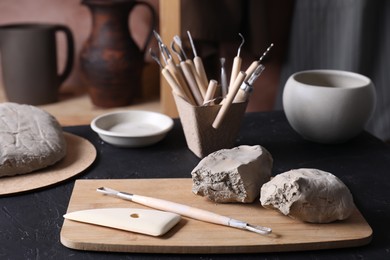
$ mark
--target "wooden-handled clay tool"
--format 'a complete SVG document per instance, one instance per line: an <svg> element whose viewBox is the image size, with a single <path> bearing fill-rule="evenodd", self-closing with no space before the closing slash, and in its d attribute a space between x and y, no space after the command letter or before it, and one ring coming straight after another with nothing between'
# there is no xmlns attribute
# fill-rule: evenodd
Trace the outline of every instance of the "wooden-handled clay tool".
<svg viewBox="0 0 390 260"><path fill-rule="evenodd" d="M178 54L179 58L180 59L188 64L192 72L192 74L196 82L198 89L199 89L203 99L204 99L206 93L207 87L207 81L205 85L197 71L193 61L190 59L188 59L183 47L181 39L178 35L173 36L173 41L171 45L171 49L177 54ZM179 52L175 47L174 43L178 46L180 51L181 55L179 55Z"/></svg>
<svg viewBox="0 0 390 260"><path fill-rule="evenodd" d="M156 198L149 197L122 192L114 190L109 188L102 187L97 189L97 191L107 195L109 195L117 197L147 206L153 208L165 211L174 213L194 219L206 222L242 229L257 233L263 235L267 235L273 232L271 228L262 226L252 225L243 221L238 220L225 216L221 215L208 211L169 201Z"/></svg>
<svg viewBox="0 0 390 260"><path fill-rule="evenodd" d="M193 57L193 62L195 66L195 68L198 74L199 75L203 85L206 86L208 81L207 77L202 60L198 55L196 49L190 32L188 30L187 33L193 52L194 58Z"/></svg>
<svg viewBox="0 0 390 260"><path fill-rule="evenodd" d="M167 63L166 67L168 70L174 77L178 83L181 88L182 88L184 93L186 94L187 100L190 104L195 105L197 105L197 102L195 100L191 90L186 81L183 73L181 69L178 66L177 68L176 64L170 59L167 60L168 64Z"/></svg>
<svg viewBox="0 0 390 260"><path fill-rule="evenodd" d="M170 73L175 79L179 86L183 91L185 93L186 101L190 103L192 105L197 105L197 104L192 94L181 70L176 65L170 53L168 48L163 42L160 35L155 31L153 31L153 32L158 43L161 55L165 61L166 67Z"/></svg>
<svg viewBox="0 0 390 260"><path fill-rule="evenodd" d="M189 88L196 102L196 105L200 105L199 106L203 104L203 96L195 78L194 71L191 67L191 65L185 61L185 57L181 51L176 49L176 48L173 41L171 44L171 48L175 54L177 54L178 58L180 62L180 67L184 75L184 77Z"/></svg>
<svg viewBox="0 0 390 260"><path fill-rule="evenodd" d="M193 72L190 65L187 63L183 61L179 63L182 70L187 83L195 100L198 106L203 104L203 98L199 88L196 82L196 80L193 74Z"/></svg>
<svg viewBox="0 0 390 260"><path fill-rule="evenodd" d="M233 63L230 80L229 87L230 89L234 83L237 76L241 69L241 66L242 60L240 56L241 49L245 41L245 40L241 33L239 33L240 38L241 36L242 41L239 47L237 52L237 56L233 59Z"/></svg>
<svg viewBox="0 0 390 260"><path fill-rule="evenodd" d="M225 99L223 100L222 105L216 117L213 122L212 127L216 129L218 129L227 114L230 107L238 91L246 76L245 72L240 71L235 81L231 87L229 87L229 91Z"/></svg>
<svg viewBox="0 0 390 260"><path fill-rule="evenodd" d="M155 60L158 65L160 66L162 75L164 76L168 83L171 87L173 92L184 99L185 100L190 103L190 101L186 94L182 88L181 85L179 85L177 81L168 69L162 65L156 54L153 52L151 48L150 47L149 52L153 60Z"/></svg>
<svg viewBox="0 0 390 260"><path fill-rule="evenodd" d="M258 66L258 65L262 63L262 61L266 56L269 52L273 46L275 44L271 43L270 45L258 60L253 61L252 63L245 72L246 72L247 75L245 80L248 80L254 72Z"/></svg>
<svg viewBox="0 0 390 260"><path fill-rule="evenodd" d="M244 102L248 100L250 94L253 90L253 85L256 80L261 74L265 68L263 64L259 64L255 69L255 70L249 78L249 79L244 81L240 87L240 88L235 97L233 103L235 103Z"/></svg>
<svg viewBox="0 0 390 260"><path fill-rule="evenodd" d="M207 91L205 96L203 105L206 105L211 103L214 97L218 84L219 83L215 80L210 80L210 82L208 86Z"/></svg>

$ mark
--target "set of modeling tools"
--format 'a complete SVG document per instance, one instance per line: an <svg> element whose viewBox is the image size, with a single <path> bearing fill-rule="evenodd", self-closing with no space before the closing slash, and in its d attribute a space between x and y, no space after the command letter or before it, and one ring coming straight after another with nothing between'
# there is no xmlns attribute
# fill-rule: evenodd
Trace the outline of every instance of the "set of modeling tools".
<svg viewBox="0 0 390 260"><path fill-rule="evenodd" d="M201 57L198 56L191 34L187 30L188 39L190 43L193 54L193 59L189 58L186 52L181 39L178 35L174 36L169 48L164 43L159 34L154 31L159 47L159 51L164 63L161 62L159 56L150 49L150 53L153 59L160 65L162 74L169 84L174 94L180 97L193 106L208 106L217 105L221 107L212 124L213 128L217 129L220 125L228 113L229 109L233 103L247 102L252 91L254 83L261 74L265 68L262 61L274 44L271 44L259 59L254 61L244 72L242 69L242 60L240 53L245 41L244 37L240 33L241 41L237 53L233 60L229 83L228 84L227 74L225 66L225 58L221 58L221 72L220 83L214 79L208 80ZM174 59L172 53L176 55L178 59Z"/></svg>

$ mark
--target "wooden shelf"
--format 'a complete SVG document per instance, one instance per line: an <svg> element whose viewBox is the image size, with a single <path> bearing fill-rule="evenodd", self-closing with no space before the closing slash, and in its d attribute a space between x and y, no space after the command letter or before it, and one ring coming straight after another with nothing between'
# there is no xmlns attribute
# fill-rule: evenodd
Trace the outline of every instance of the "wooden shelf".
<svg viewBox="0 0 390 260"><path fill-rule="evenodd" d="M59 100L58 102L50 104L38 106L56 117L62 126L81 125L89 125L92 119L97 116L106 113L121 110L131 109L134 110L144 110L157 112L161 112L160 103L159 98L148 100L141 100L130 106L106 109L104 108L99 108L93 105L87 93L82 88L72 87L67 87L60 91ZM0 85L0 102L6 102L7 100L3 87Z"/></svg>

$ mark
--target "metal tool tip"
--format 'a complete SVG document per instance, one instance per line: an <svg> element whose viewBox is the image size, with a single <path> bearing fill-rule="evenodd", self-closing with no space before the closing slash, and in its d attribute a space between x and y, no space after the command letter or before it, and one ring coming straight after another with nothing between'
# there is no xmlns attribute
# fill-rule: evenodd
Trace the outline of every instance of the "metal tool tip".
<svg viewBox="0 0 390 260"><path fill-rule="evenodd" d="M162 44L162 40L160 35L158 34L156 30L153 30L153 33L155 37L159 43L160 44Z"/></svg>
<svg viewBox="0 0 390 260"><path fill-rule="evenodd" d="M97 191L102 193L111 195L115 195L119 192L117 191L116 190L104 187L100 187L96 189L98 190Z"/></svg>
<svg viewBox="0 0 390 260"><path fill-rule="evenodd" d="M272 229L268 227L252 225L248 224L247 223L246 228L247 230L260 234L264 235L268 235L268 234L272 233Z"/></svg>
<svg viewBox="0 0 390 260"><path fill-rule="evenodd" d="M242 40L241 44L240 44L237 52L237 56L240 56L241 49L245 42L245 39L241 33L239 33L239 37L240 36Z"/></svg>

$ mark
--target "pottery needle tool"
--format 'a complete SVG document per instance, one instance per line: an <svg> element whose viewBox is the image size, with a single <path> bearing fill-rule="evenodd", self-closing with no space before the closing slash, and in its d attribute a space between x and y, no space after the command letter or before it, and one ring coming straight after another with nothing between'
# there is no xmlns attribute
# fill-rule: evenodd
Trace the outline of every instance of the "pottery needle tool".
<svg viewBox="0 0 390 260"><path fill-rule="evenodd" d="M246 76L246 72L240 71L237 76L235 81L231 87L229 87L229 91L227 95L223 101L222 100L222 105L215 118L212 124L212 128L218 129L227 114L229 109L232 104L235 97L238 91Z"/></svg>
<svg viewBox="0 0 390 260"><path fill-rule="evenodd" d="M198 56L192 36L189 30L187 33L193 53L194 56L193 61L196 70L201 79L204 86L207 86L207 83L208 81L204 66L202 59Z"/></svg>
<svg viewBox="0 0 390 260"><path fill-rule="evenodd" d="M188 102L191 103L189 99L186 94L182 88L178 83L171 73L167 68L162 65L159 59L155 53L153 52L151 48L150 47L149 52L153 60L155 60L158 65L160 66L162 74L167 81L170 86L171 86L173 93L177 94L178 95Z"/></svg>
<svg viewBox="0 0 390 260"><path fill-rule="evenodd" d="M204 100L203 105L210 105L210 104L214 97L218 84L219 83L215 80L210 80L207 90Z"/></svg>
<svg viewBox="0 0 390 260"><path fill-rule="evenodd" d="M226 216L221 215L205 210L174 202L161 199L144 196L117 191L116 190L104 187L99 187L97 191L106 195L108 195L131 201L146 206L160 210L174 213L194 219L202 221L236 228L254 232L258 234L265 235L272 233L272 229L268 227L250 224L243 221L234 219Z"/></svg>
<svg viewBox="0 0 390 260"><path fill-rule="evenodd" d="M241 66L242 60L240 56L241 49L245 41L245 40L241 33L239 33L239 37L240 36L242 40L240 45L239 46L236 57L233 59L233 63L230 80L229 87L229 88L233 85L238 74L241 68Z"/></svg>
<svg viewBox="0 0 390 260"><path fill-rule="evenodd" d="M225 64L226 59L224 58L220 58L221 69L220 73L221 87L222 97L224 98L228 92L227 77L226 71Z"/></svg>
<svg viewBox="0 0 390 260"><path fill-rule="evenodd" d="M247 76L246 80L248 80L254 72L258 66L258 65L262 63L262 61L267 55L271 49L274 45L272 42L270 45L258 60L253 61L251 65L250 65L246 71L247 75Z"/></svg>
<svg viewBox="0 0 390 260"><path fill-rule="evenodd" d="M253 85L254 83L261 74L264 71L265 67L263 64L259 64L256 68L255 70L249 78L249 79L244 81L240 87L240 88L235 97L233 103L235 103L244 102L248 100L250 94L253 90Z"/></svg>
<svg viewBox="0 0 390 260"><path fill-rule="evenodd" d="M197 71L193 61L186 56L181 39L178 35L175 35L173 38L174 43L178 46L181 54L182 60L186 62L189 66L196 81L198 87L201 93L203 100L205 96L207 89L207 81L205 85ZM174 48L174 44L173 45L172 43L171 48Z"/></svg>

